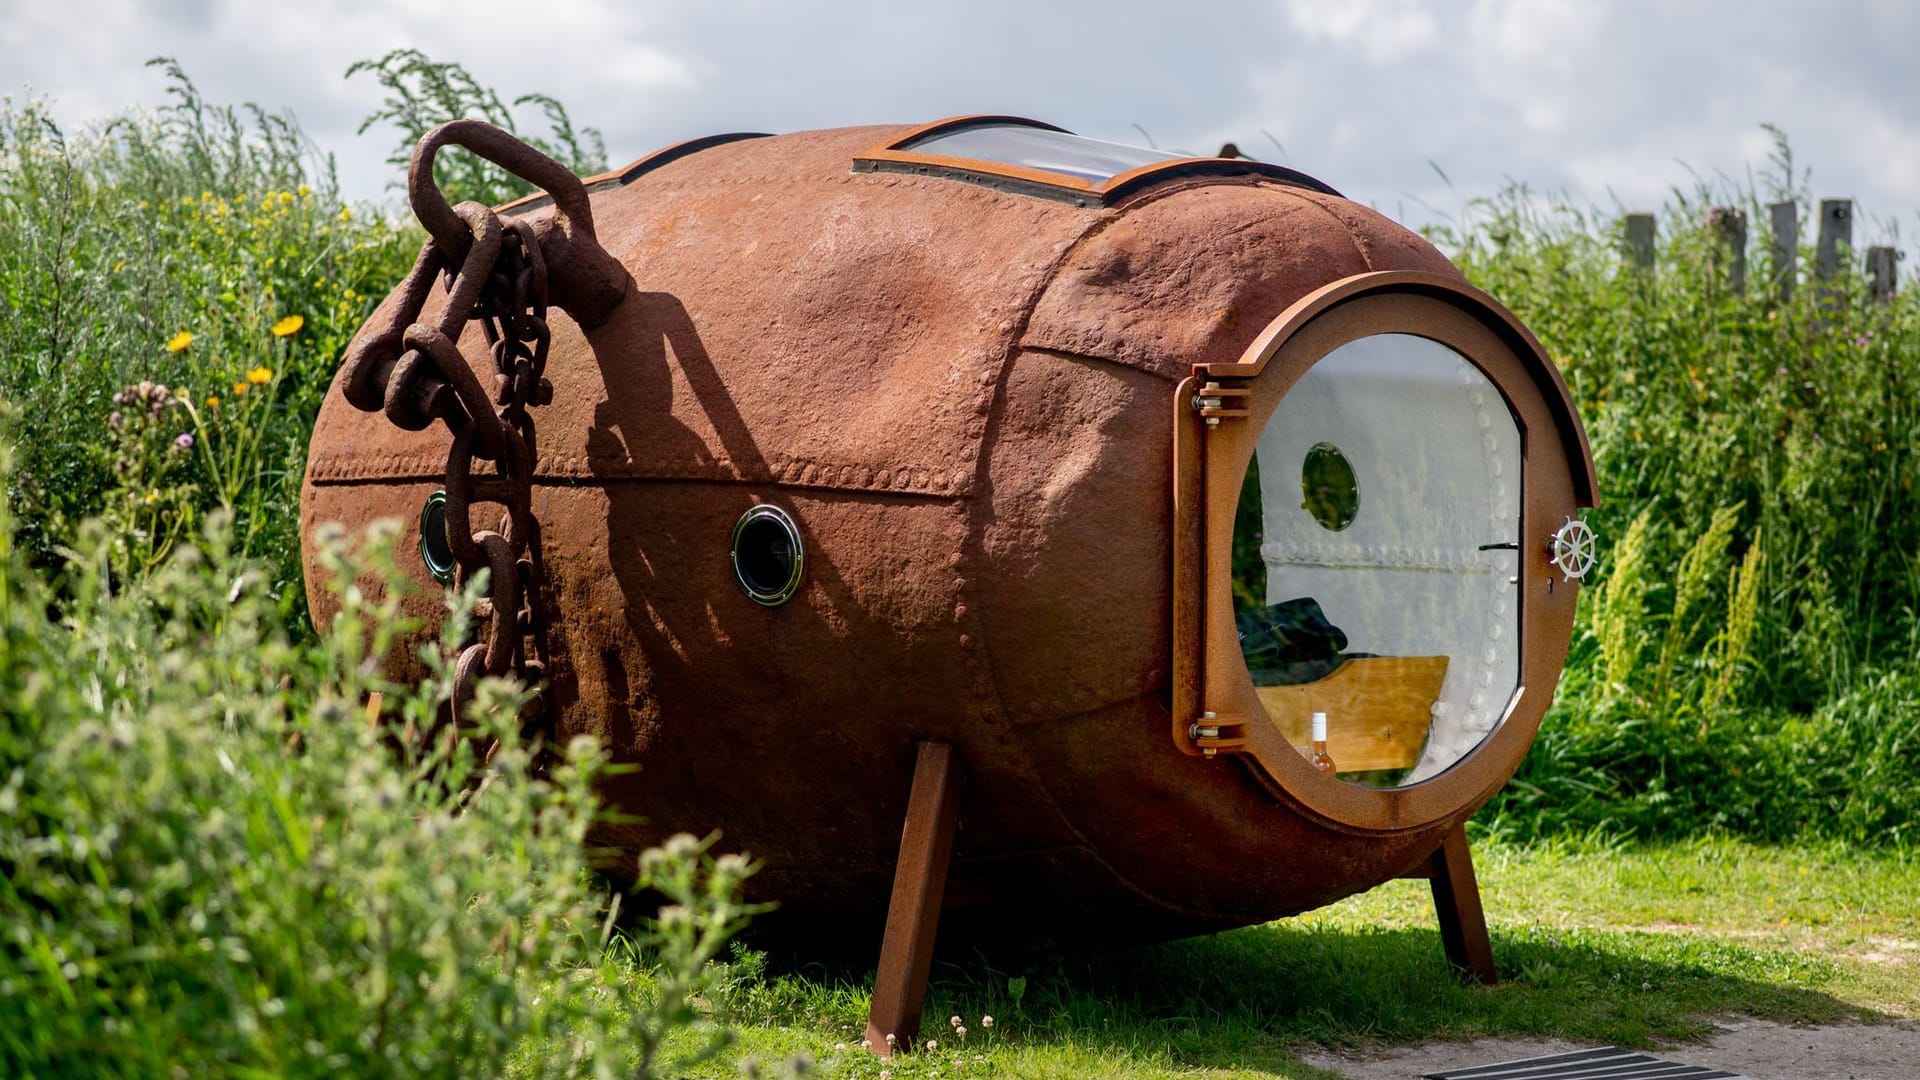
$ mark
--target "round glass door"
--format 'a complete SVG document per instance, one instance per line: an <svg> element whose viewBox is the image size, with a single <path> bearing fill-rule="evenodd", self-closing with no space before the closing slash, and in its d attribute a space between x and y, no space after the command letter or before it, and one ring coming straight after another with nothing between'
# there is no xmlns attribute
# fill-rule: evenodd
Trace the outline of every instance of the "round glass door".
<svg viewBox="0 0 1920 1080"><path fill-rule="evenodd" d="M1389 789L1435 777L1472 752L1505 718L1521 680L1520 615L1521 439L1503 395L1479 369L1445 344L1406 333L1363 336L1334 349L1303 373L1277 405L1257 440L1240 492L1232 536L1234 630L1267 720L1323 771L1351 784ZM1324 745L1315 740L1315 714L1324 714Z"/></svg>

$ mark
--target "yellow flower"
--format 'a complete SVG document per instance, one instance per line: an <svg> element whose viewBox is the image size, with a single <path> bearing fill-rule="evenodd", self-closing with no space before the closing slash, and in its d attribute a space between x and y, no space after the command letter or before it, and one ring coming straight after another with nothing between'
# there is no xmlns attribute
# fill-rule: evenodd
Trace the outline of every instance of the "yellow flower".
<svg viewBox="0 0 1920 1080"><path fill-rule="evenodd" d="M304 324L304 317L299 314L290 314L280 319L272 325L271 331L274 336L283 338L291 335L300 330Z"/></svg>
<svg viewBox="0 0 1920 1080"><path fill-rule="evenodd" d="M284 191L279 193L278 198L278 202L283 206L289 205L294 202L295 197L293 193Z"/></svg>
<svg viewBox="0 0 1920 1080"><path fill-rule="evenodd" d="M311 190L308 185L302 184L297 189L297 195L302 198L306 198L311 194Z"/></svg>
<svg viewBox="0 0 1920 1080"><path fill-rule="evenodd" d="M351 210L347 207L343 206L340 211L339 218L340 222L346 222L350 220L351 216Z"/></svg>
<svg viewBox="0 0 1920 1080"><path fill-rule="evenodd" d="M153 504L159 501L160 496L157 490L150 490L146 495L144 501L148 504Z"/></svg>
<svg viewBox="0 0 1920 1080"><path fill-rule="evenodd" d="M221 402L221 398L217 395L209 395L206 399L206 404L211 407L218 408Z"/></svg>
<svg viewBox="0 0 1920 1080"><path fill-rule="evenodd" d="M233 383L232 391L237 396L243 396L249 389L249 384L243 381Z"/></svg>
<svg viewBox="0 0 1920 1080"><path fill-rule="evenodd" d="M246 378L248 382L257 385L264 385L272 379L273 375L272 371L264 366L258 366L247 373Z"/></svg>
<svg viewBox="0 0 1920 1080"><path fill-rule="evenodd" d="M166 344L166 352L175 353L185 350L191 343L194 336L190 331L182 330L171 338Z"/></svg>

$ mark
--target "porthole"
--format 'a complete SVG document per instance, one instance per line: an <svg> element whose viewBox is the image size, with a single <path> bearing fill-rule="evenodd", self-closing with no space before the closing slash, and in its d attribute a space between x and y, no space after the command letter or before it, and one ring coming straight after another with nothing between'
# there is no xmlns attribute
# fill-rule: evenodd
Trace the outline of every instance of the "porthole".
<svg viewBox="0 0 1920 1080"><path fill-rule="evenodd" d="M804 552L799 530L790 516L771 504L759 504L744 513L734 527L731 548L731 560L736 583L750 599L767 606L782 605L797 593L803 576Z"/></svg>
<svg viewBox="0 0 1920 1080"><path fill-rule="evenodd" d="M419 525L420 535L419 546L422 559L430 575L442 585L451 585L455 579L457 564L447 536L446 521L446 496L444 490L436 490L429 495L421 512Z"/></svg>
<svg viewBox="0 0 1920 1080"><path fill-rule="evenodd" d="M1355 473L1351 464L1337 447L1327 442L1318 442L1307 452L1302 465L1301 483L1304 500L1302 506L1323 529L1335 532L1342 531L1353 523L1359 508L1359 495Z"/></svg>

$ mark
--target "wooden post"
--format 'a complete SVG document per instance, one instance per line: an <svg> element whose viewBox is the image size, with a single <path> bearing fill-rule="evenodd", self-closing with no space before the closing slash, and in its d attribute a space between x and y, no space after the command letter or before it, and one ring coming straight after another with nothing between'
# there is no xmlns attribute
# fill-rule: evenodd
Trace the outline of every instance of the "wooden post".
<svg viewBox="0 0 1920 1080"><path fill-rule="evenodd" d="M1797 267L1798 234L1797 202L1786 201L1769 205L1772 236L1770 269L1779 299L1783 302L1793 299Z"/></svg>
<svg viewBox="0 0 1920 1080"><path fill-rule="evenodd" d="M869 1049L884 1057L912 1046L918 1033L955 832L962 779L958 756L946 743L921 742L918 749L866 1033Z"/></svg>
<svg viewBox="0 0 1920 1080"><path fill-rule="evenodd" d="M1649 213L1629 213L1625 219L1626 243L1634 263L1640 270L1652 272L1655 259L1655 217Z"/></svg>
<svg viewBox="0 0 1920 1080"><path fill-rule="evenodd" d="M1843 249L1851 249L1852 208L1850 199L1826 199L1821 201L1815 272L1822 281L1831 281L1840 273Z"/></svg>
<svg viewBox="0 0 1920 1080"><path fill-rule="evenodd" d="M1494 985L1498 979L1464 825L1449 833L1439 849L1431 856L1428 865L1431 888L1444 949L1450 963L1460 973L1484 985Z"/></svg>
<svg viewBox="0 0 1920 1080"><path fill-rule="evenodd" d="M1747 271L1746 253L1747 239L1747 223L1744 211L1730 207L1714 207L1709 212L1709 220L1729 255L1727 279L1727 287L1737 295L1745 294Z"/></svg>
<svg viewBox="0 0 1920 1080"><path fill-rule="evenodd" d="M1820 217L1816 253L1816 275L1820 283L1818 290L1819 320L1824 325L1828 315L1842 303L1838 285L1845 260L1850 252L1852 216L1850 199L1826 199L1820 201Z"/></svg>
<svg viewBox="0 0 1920 1080"><path fill-rule="evenodd" d="M1870 280L1869 285L1870 296L1874 301L1883 303L1890 302L1896 290L1897 274L1896 266L1898 255L1896 249L1890 246L1873 246L1867 250L1867 267Z"/></svg>

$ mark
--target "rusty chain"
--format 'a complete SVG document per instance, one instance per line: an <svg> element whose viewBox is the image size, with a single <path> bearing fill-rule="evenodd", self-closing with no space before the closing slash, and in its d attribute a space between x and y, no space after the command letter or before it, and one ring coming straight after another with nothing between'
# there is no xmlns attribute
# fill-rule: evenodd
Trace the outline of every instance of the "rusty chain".
<svg viewBox="0 0 1920 1080"><path fill-rule="evenodd" d="M455 121L428 132L416 149L409 177L410 202L431 236L382 320L356 340L345 359L344 392L355 408L383 412L394 425L417 432L441 420L452 434L445 474L445 528L462 586L483 569L489 573L487 595L478 612L484 631L461 650L453 671L452 726L456 733L480 678L514 673L537 693L524 720L532 723L544 710L545 646L544 575L538 522L532 511L532 486L537 453L536 423L530 409L550 403L553 389L544 375L550 346L548 252L542 240L572 262L581 324L597 322L623 291L624 277L595 241L583 183L564 168L498 128L474 121ZM462 146L548 188L562 226L541 237L527 219L506 220L476 201L449 207L431 178L434 153L448 142ZM456 343L470 321L478 320L492 360L491 387L484 386ZM420 319L435 278L445 277L448 299L435 322ZM502 509L491 527L474 528L473 507L493 503ZM479 462L491 463L491 471L475 471Z"/></svg>

